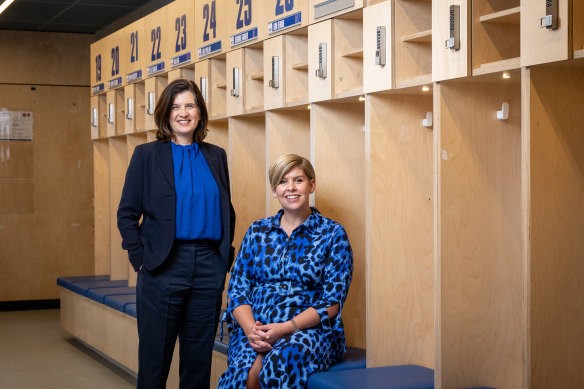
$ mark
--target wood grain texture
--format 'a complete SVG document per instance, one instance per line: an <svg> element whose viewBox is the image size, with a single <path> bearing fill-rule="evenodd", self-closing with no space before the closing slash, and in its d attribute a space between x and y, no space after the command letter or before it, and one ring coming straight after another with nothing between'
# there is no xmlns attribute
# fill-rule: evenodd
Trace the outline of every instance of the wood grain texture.
<svg viewBox="0 0 584 389"><path fill-rule="evenodd" d="M436 253L436 265L438 269L437 313L438 321L437 357L440 361L436 385L449 388L483 385L514 388L522 388L524 325L522 314L523 271L521 255L521 181L520 177L521 135L521 91L518 83L479 83L451 82L442 84L439 90L438 140L439 202L437 209L439 249ZM502 102L508 102L510 106L509 120L503 121L496 120L496 112Z"/></svg>
<svg viewBox="0 0 584 389"><path fill-rule="evenodd" d="M532 388L562 387L567 388L581 388L584 384L584 374L581 368L584 345L584 269L582 262L584 255L584 242L581 238L584 229L584 126L581 121L584 104L584 69L546 68L531 68L529 81L530 95L529 107L531 126L529 135L529 149L525 157L530 169L530 182L527 190L530 196L529 227L525 232L529 237L529 307L531 364L528 366Z"/></svg>
<svg viewBox="0 0 584 389"><path fill-rule="evenodd" d="M355 347L366 348L365 275L365 205L363 201L365 194L365 164L364 103L355 104L339 103L337 104L313 104L311 111L311 145L312 159L317 177L317 188L315 192L315 205L323 215L339 222L344 226L349 236L354 256L354 271L348 299L342 314L347 334L347 344Z"/></svg>
<svg viewBox="0 0 584 389"><path fill-rule="evenodd" d="M367 367L407 364L417 364L433 368L435 351L434 324L433 202L433 131L423 127L421 121L432 108L432 96L405 95L370 96L369 148L370 179L367 206L370 251L367 276L367 340Z"/></svg>

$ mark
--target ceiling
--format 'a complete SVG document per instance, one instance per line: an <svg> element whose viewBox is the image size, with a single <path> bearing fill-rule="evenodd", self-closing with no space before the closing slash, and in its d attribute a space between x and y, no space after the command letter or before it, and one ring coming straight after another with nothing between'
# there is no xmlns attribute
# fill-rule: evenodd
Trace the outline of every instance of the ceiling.
<svg viewBox="0 0 584 389"><path fill-rule="evenodd" d="M15 0L0 16L0 30L14 30L95 34L99 38L109 34L174 0Z"/></svg>

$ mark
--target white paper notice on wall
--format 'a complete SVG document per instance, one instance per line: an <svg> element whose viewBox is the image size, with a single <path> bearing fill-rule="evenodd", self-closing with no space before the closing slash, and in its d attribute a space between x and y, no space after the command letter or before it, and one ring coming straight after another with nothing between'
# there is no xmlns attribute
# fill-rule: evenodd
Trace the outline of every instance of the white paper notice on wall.
<svg viewBox="0 0 584 389"><path fill-rule="evenodd" d="M33 141L33 111L11 111L4 108L0 108L0 141Z"/></svg>

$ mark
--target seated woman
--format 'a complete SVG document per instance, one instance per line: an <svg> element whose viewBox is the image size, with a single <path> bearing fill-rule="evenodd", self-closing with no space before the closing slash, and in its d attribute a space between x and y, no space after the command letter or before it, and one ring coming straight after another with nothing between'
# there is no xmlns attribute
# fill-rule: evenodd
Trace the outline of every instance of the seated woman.
<svg viewBox="0 0 584 389"><path fill-rule="evenodd" d="M308 160L290 153L277 159L268 171L273 196L279 200L282 208L276 215L252 223L244 238L232 271L228 291L229 302L227 314L236 320L229 341L228 368L219 380L218 388L305 388L310 374L328 369L345 352L345 337L341 315L352 277L353 263L352 251L346 232L340 224L321 215L317 209L310 206L309 197L316 187L314 168Z"/></svg>

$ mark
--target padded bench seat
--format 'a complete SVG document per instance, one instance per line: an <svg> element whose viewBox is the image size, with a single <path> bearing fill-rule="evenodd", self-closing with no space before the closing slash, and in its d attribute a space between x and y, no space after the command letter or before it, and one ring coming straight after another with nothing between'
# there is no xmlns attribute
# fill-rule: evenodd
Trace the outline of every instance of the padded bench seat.
<svg viewBox="0 0 584 389"><path fill-rule="evenodd" d="M391 366L371 368L364 368L335 371L328 371L314 374L309 378L307 389L328 389L351 388L374 389L434 389L434 371L426 367L415 365L402 365L400 366Z"/></svg>
<svg viewBox="0 0 584 389"><path fill-rule="evenodd" d="M136 300L135 288L131 288L135 291L130 294L124 294L108 295L105 297L104 304L109 307L113 309L117 310L123 313L128 314L127 308L130 304L135 306ZM134 315L129 315L135 317L135 313Z"/></svg>
<svg viewBox="0 0 584 389"><path fill-rule="evenodd" d="M134 295L134 303L135 301L136 287L120 286L114 287L105 287L91 288L87 290L86 296L90 299L99 303L105 304L107 297L123 295ZM123 305L122 310L123 312Z"/></svg>
<svg viewBox="0 0 584 389"><path fill-rule="evenodd" d="M100 288L123 287L129 286L127 280L119 280L113 281L109 280L109 276L80 276L78 277L59 277L57 280L57 285L83 296L87 296L88 290Z"/></svg>

